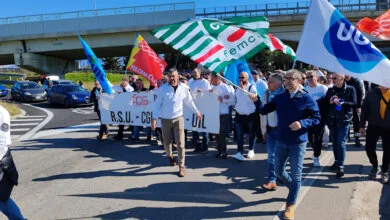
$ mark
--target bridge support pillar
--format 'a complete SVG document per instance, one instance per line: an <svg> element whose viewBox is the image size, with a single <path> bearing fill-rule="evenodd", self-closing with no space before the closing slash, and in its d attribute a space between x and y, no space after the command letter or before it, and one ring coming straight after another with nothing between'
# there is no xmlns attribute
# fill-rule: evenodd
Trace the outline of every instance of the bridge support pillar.
<svg viewBox="0 0 390 220"><path fill-rule="evenodd" d="M64 78L64 74L72 71L76 69L76 62L73 60L68 60L56 57L52 57L50 56L32 53L19 53L14 55L15 65L28 70L42 74L58 75L62 78Z"/></svg>

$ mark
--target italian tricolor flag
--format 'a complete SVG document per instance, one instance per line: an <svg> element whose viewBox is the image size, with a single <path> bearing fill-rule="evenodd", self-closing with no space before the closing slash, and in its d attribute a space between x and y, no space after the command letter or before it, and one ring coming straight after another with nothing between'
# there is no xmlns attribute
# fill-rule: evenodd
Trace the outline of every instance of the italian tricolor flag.
<svg viewBox="0 0 390 220"><path fill-rule="evenodd" d="M268 36L270 39L271 45L270 43L269 47L271 51L279 50L283 52L288 55L294 60L296 59L296 55L292 48L287 45L284 44L281 40L269 33L268 32Z"/></svg>

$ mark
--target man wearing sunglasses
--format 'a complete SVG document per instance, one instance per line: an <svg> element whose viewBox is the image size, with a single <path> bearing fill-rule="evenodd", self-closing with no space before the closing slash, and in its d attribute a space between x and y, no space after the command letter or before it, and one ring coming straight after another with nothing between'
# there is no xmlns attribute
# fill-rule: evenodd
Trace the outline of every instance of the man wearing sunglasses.
<svg viewBox="0 0 390 220"><path fill-rule="evenodd" d="M309 131L309 141L314 151L314 167L320 167L320 162L319 157L321 154L322 143L324 131L325 123L325 118L327 111L324 107L324 98L328 89L326 86L318 83L318 73L314 70L312 71L308 71L306 76L308 80L309 85L305 87L305 89L317 103L319 107L321 116L320 124L312 127Z"/></svg>
<svg viewBox="0 0 390 220"><path fill-rule="evenodd" d="M252 159L255 155L254 151L255 145L255 135L254 128L253 124L256 117L256 107L254 103L247 94L254 95L256 98L257 96L256 86L249 83L248 78L249 76L247 72L240 72L239 78L240 88L236 88L235 99L236 99L235 104L236 115L235 115L237 143L238 152L232 157L240 161L244 160L243 154L244 150L244 137L245 133L249 133L249 149L247 157Z"/></svg>
<svg viewBox="0 0 390 220"><path fill-rule="evenodd" d="M348 137L349 127L352 119L353 113L353 109L355 108L357 101L355 87L349 86L345 83L345 75L337 73L332 73L332 79L334 86L328 89L325 99L327 104L328 113L327 118L327 123L330 130L330 134L332 138L332 142L333 150L335 161L330 168L331 170L335 170L337 177L341 178L344 174L344 162L346 154L346 144Z"/></svg>
<svg viewBox="0 0 390 220"><path fill-rule="evenodd" d="M275 148L275 170L276 174L286 185L289 189L289 193L287 199L286 209L284 213L284 219L294 219L294 208L301 184L302 170L304 157L306 150L306 144L308 140L307 134L309 129L314 126L319 124L320 120L320 116L318 106L312 97L307 93L301 90L299 86L302 76L298 70L289 70L284 78L284 83L286 88L285 92L275 96L272 100L261 108L260 113L264 115L276 110L278 119L276 131L277 137ZM290 162L291 175L286 172L286 165L288 158ZM252 100L257 97L251 96Z"/></svg>

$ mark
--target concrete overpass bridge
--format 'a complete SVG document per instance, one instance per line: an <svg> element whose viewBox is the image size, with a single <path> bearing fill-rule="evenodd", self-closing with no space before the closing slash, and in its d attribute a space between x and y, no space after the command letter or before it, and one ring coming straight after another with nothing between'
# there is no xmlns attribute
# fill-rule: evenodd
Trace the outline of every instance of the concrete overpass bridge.
<svg viewBox="0 0 390 220"><path fill-rule="evenodd" d="M266 15L271 24L270 32L292 46L296 47L309 6L308 2L246 6L200 9L196 9L194 2L183 3L171 4L84 11L56 14L52 14L7 18L0 19L0 64L15 64L23 68L41 73L62 74L76 69L75 60L86 59L83 50L77 36L77 32L87 41L98 57L129 56L137 32L141 34L157 53L166 53L173 50L149 34L150 30L161 26L186 20L190 17L207 17L222 18L236 16L253 16ZM339 10L353 22L363 17L376 17L384 12L388 8L389 4L367 3L361 4L338 5ZM381 48L389 46L388 42L370 38Z"/></svg>

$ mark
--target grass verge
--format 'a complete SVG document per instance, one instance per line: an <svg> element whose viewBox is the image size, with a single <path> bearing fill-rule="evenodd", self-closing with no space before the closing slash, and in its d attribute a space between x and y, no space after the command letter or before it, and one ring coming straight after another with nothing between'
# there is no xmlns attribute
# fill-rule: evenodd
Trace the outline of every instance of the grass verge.
<svg viewBox="0 0 390 220"><path fill-rule="evenodd" d="M5 102L1 101L0 104L2 106L9 112L11 116L19 115L21 112L20 108L15 104Z"/></svg>

